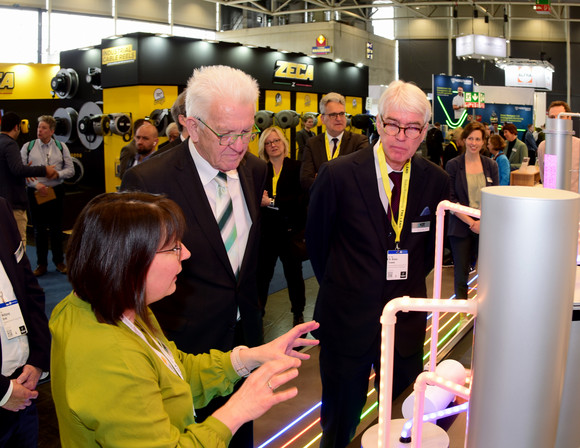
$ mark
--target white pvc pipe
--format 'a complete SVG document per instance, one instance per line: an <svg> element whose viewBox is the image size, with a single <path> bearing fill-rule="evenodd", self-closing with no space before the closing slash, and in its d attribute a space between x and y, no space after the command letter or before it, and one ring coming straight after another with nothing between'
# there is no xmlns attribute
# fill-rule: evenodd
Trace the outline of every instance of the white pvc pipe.
<svg viewBox="0 0 580 448"><path fill-rule="evenodd" d="M436 421L440 419L445 418L456 415L463 412L467 412L469 402L465 402L464 404L458 405L438 411L424 414L422 419L423 423L432 422ZM410 438L410 432L412 429L414 423L414 419L410 418L403 426L400 439L403 438Z"/></svg>
<svg viewBox="0 0 580 448"><path fill-rule="evenodd" d="M433 385L450 392L467 400L469 399L470 393L469 389L452 381L440 376L433 372L422 372L417 378L415 382L414 389L416 396L413 415L414 425L412 429L411 442L411 448L421 448L422 429L423 425L424 403L425 393L427 384Z"/></svg>
<svg viewBox="0 0 580 448"><path fill-rule="evenodd" d="M382 329L380 383L379 408L378 435L378 448L389 448L390 424L392 413L392 394L395 328L397 312L421 311L458 312L477 314L477 300L454 300L454 301L435 299L400 297L392 300L385 305L381 318Z"/></svg>
<svg viewBox="0 0 580 448"><path fill-rule="evenodd" d="M454 394L435 386L428 386L425 392L424 401L425 414L433 413L445 409L454 399ZM447 359L437 364L435 371L437 375L453 382L461 385L465 384L467 373L465 368L459 361L451 359ZM413 415L416 398L416 393L411 393L404 401L402 407L402 411L404 419L410 419Z"/></svg>
<svg viewBox="0 0 580 448"><path fill-rule="evenodd" d="M433 290L433 299L441 299L442 271L442 263L444 244L444 219L446 211L459 212L473 217L480 218L481 214L480 210L465 206L446 200L439 203L436 212L436 232L435 255ZM437 350L439 326L439 312L434 310L432 317L429 365L429 371L435 371L437 356Z"/></svg>

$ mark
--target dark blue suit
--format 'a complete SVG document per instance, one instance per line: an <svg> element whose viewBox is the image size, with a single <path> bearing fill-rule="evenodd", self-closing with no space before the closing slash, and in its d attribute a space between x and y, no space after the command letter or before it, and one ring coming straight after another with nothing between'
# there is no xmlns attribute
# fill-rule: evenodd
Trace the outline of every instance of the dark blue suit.
<svg viewBox="0 0 580 448"><path fill-rule="evenodd" d="M21 242L21 238L11 209L5 199L0 198L0 233L2 237L0 248L0 259L8 277L18 301L28 332L28 339L30 354L26 363L48 372L50 365L50 336L47 318L45 312L45 298L44 293L33 274L26 253L18 261L16 257ZM35 405L33 404L24 410L15 413L0 408L0 446L4 442L3 438L20 424L19 419L26 419L27 426L20 429L25 437L33 435L37 438L38 431ZM0 375L0 398L6 394L10 384L10 378ZM25 442L14 442L19 446L28 446L21 444ZM2 361L2 351L0 346L0 361Z"/></svg>
<svg viewBox="0 0 580 448"><path fill-rule="evenodd" d="M449 195L448 177L442 169L417 155L412 158L407 207L401 238L400 248L408 251L408 280L386 281L387 250L395 249L395 235L379 196L373 149L371 146L323 165L312 188L306 231L307 245L313 268L320 285L314 316L320 323L319 335L321 348L320 363L323 389L321 417L324 433L321 446L345 447L353 436L365 402L371 365L378 373L380 356L380 316L385 305L391 299L406 295L413 297L426 297L425 278L434 265L435 220L436 206ZM400 394L422 370L422 357L427 313L406 313L397 318L395 347L396 351L394 396ZM429 232L412 232L412 223L429 223Z"/></svg>

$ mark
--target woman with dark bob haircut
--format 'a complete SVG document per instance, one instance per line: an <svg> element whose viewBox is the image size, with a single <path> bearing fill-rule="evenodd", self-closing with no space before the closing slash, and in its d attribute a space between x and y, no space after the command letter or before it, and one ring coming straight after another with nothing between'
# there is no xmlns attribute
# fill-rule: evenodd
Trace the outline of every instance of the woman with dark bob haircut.
<svg viewBox="0 0 580 448"><path fill-rule="evenodd" d="M309 355L295 351L295 347L318 344L315 340L301 339L301 335L319 327L316 322L305 323L267 344L255 348L237 347L227 354L213 349L209 354L193 355L179 351L174 344L166 339L148 306L173 292L182 261L190 257L190 251L180 242L186 225L181 210L174 202L164 197L146 193L129 192L103 194L93 199L82 211L74 227L68 248L69 278L74 289L53 311L49 324L53 338L51 357L52 391L58 417L61 441L64 447L175 447L182 446L225 447L241 425L260 416L275 404L294 397L297 393L296 387L281 391L275 390L297 376L301 360L308 359ZM243 376L249 377L228 402L202 423L195 423L195 408L204 407L213 397L231 394L235 383Z"/></svg>

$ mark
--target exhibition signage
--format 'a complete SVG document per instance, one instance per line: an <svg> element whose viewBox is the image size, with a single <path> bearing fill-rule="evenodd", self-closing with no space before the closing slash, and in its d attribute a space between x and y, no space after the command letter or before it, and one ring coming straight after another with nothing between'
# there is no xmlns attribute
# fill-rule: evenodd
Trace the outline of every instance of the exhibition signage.
<svg viewBox="0 0 580 448"><path fill-rule="evenodd" d="M482 35L473 35L461 36L456 38L456 56L459 57L475 58L480 59L487 59L506 58L506 39L497 37L493 37Z"/></svg>
<svg viewBox="0 0 580 448"><path fill-rule="evenodd" d="M312 47L312 53L316 55L325 55L331 53L332 49L328 44L327 39L324 35L320 34L316 39L316 46Z"/></svg>
<svg viewBox="0 0 580 448"><path fill-rule="evenodd" d="M550 14L551 10L551 1L549 0L536 0L534 8L537 13L542 14Z"/></svg>
<svg viewBox="0 0 580 448"><path fill-rule="evenodd" d="M451 129L464 125L468 120L468 107L466 103L466 97L460 98L464 95L473 92L474 83L472 78L442 75L433 75L433 122L438 122L447 126ZM462 105L462 109L454 109L453 103Z"/></svg>
<svg viewBox="0 0 580 448"><path fill-rule="evenodd" d="M366 49L366 58L369 59L373 59L373 53L374 55L373 47L373 43L371 42L367 42Z"/></svg>
<svg viewBox="0 0 580 448"><path fill-rule="evenodd" d="M533 106L529 105L499 104L487 103L485 109L477 110L477 121L496 124L502 126L506 123L513 123L520 133L520 138L523 138L523 132L525 132L527 125L534 122Z"/></svg>
<svg viewBox="0 0 580 448"><path fill-rule="evenodd" d="M485 108L485 94L481 92L465 92L465 108Z"/></svg>
<svg viewBox="0 0 580 448"><path fill-rule="evenodd" d="M114 65L118 64L131 63L136 60L136 52L133 48L133 45L129 44L130 45L125 45L107 48L102 50L102 65Z"/></svg>
<svg viewBox="0 0 580 448"><path fill-rule="evenodd" d="M290 81L289 84L311 87L314 80L314 65L308 64L295 63L282 60L278 60L275 65L274 76L274 82L286 81Z"/></svg>
<svg viewBox="0 0 580 448"><path fill-rule="evenodd" d="M509 87L530 87L538 89L552 90L552 79L553 71L549 68L538 65L507 65L504 67L505 75L505 85Z"/></svg>

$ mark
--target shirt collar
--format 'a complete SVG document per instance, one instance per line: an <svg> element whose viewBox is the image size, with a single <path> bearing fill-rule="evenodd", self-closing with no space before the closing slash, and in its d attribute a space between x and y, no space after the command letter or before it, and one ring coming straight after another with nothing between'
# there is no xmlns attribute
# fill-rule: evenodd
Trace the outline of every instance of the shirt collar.
<svg viewBox="0 0 580 448"><path fill-rule="evenodd" d="M217 175L219 171L210 165L209 162L202 157L197 150L191 138L188 141L190 153L196 166L201 181L204 186L210 183ZM237 170L231 170L226 172L227 176L235 179L239 179Z"/></svg>
<svg viewBox="0 0 580 448"><path fill-rule="evenodd" d="M340 141L341 143L342 138L344 134L344 130L342 133L335 137L330 136L327 131L326 133L326 137L329 144L332 143L332 139L335 138L337 138L339 143Z"/></svg>

